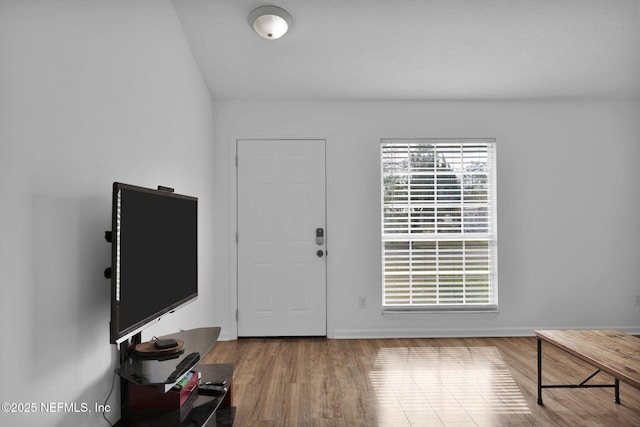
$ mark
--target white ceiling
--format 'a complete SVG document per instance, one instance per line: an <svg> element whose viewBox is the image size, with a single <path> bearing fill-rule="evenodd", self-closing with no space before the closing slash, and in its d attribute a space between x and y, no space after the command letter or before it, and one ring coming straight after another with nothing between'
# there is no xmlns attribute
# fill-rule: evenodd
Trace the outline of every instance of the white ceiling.
<svg viewBox="0 0 640 427"><path fill-rule="evenodd" d="M377 100L483 99L620 98L640 99L640 0L271 0L173 0L199 66L214 97L219 98L251 98ZM247 17L255 7L268 4L283 7L291 13L294 23L289 33L277 41L262 40L250 27Z"/></svg>

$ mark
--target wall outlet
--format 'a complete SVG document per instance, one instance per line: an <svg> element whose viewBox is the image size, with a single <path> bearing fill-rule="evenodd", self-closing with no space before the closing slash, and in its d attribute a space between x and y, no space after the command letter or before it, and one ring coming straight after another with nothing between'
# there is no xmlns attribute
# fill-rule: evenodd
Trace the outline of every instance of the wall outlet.
<svg viewBox="0 0 640 427"><path fill-rule="evenodd" d="M361 309L365 309L367 308L367 304L366 297L359 297L359 308Z"/></svg>

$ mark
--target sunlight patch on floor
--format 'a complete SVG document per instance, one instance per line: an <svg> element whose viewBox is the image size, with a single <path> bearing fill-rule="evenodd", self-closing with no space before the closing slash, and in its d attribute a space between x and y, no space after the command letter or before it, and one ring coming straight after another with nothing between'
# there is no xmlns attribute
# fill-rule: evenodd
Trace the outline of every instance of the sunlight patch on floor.
<svg viewBox="0 0 640 427"><path fill-rule="evenodd" d="M526 415L531 413L527 404L500 353L495 347L401 347L397 348L384 348L379 351L369 377L378 401L378 418L381 424L412 425L467 424L480 425L492 415Z"/></svg>

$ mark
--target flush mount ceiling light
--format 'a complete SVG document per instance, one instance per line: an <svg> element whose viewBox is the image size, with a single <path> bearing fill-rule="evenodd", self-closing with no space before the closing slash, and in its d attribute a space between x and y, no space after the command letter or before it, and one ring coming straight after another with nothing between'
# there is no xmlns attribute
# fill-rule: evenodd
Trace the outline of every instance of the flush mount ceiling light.
<svg viewBox="0 0 640 427"><path fill-rule="evenodd" d="M284 36L292 24L292 19L290 14L285 10L276 6L262 6L253 10L249 16L249 23L258 34L265 39L270 40L274 40Z"/></svg>

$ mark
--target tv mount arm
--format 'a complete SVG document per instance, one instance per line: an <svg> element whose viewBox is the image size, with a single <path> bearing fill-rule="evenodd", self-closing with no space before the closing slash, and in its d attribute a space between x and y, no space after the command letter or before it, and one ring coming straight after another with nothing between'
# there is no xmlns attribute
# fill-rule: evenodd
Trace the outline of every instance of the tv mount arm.
<svg viewBox="0 0 640 427"><path fill-rule="evenodd" d="M111 279L112 275L112 269L111 267L107 267L104 271L104 275L105 279ZM105 240L109 243L112 243L112 231L105 231L105 237L104 235Z"/></svg>

